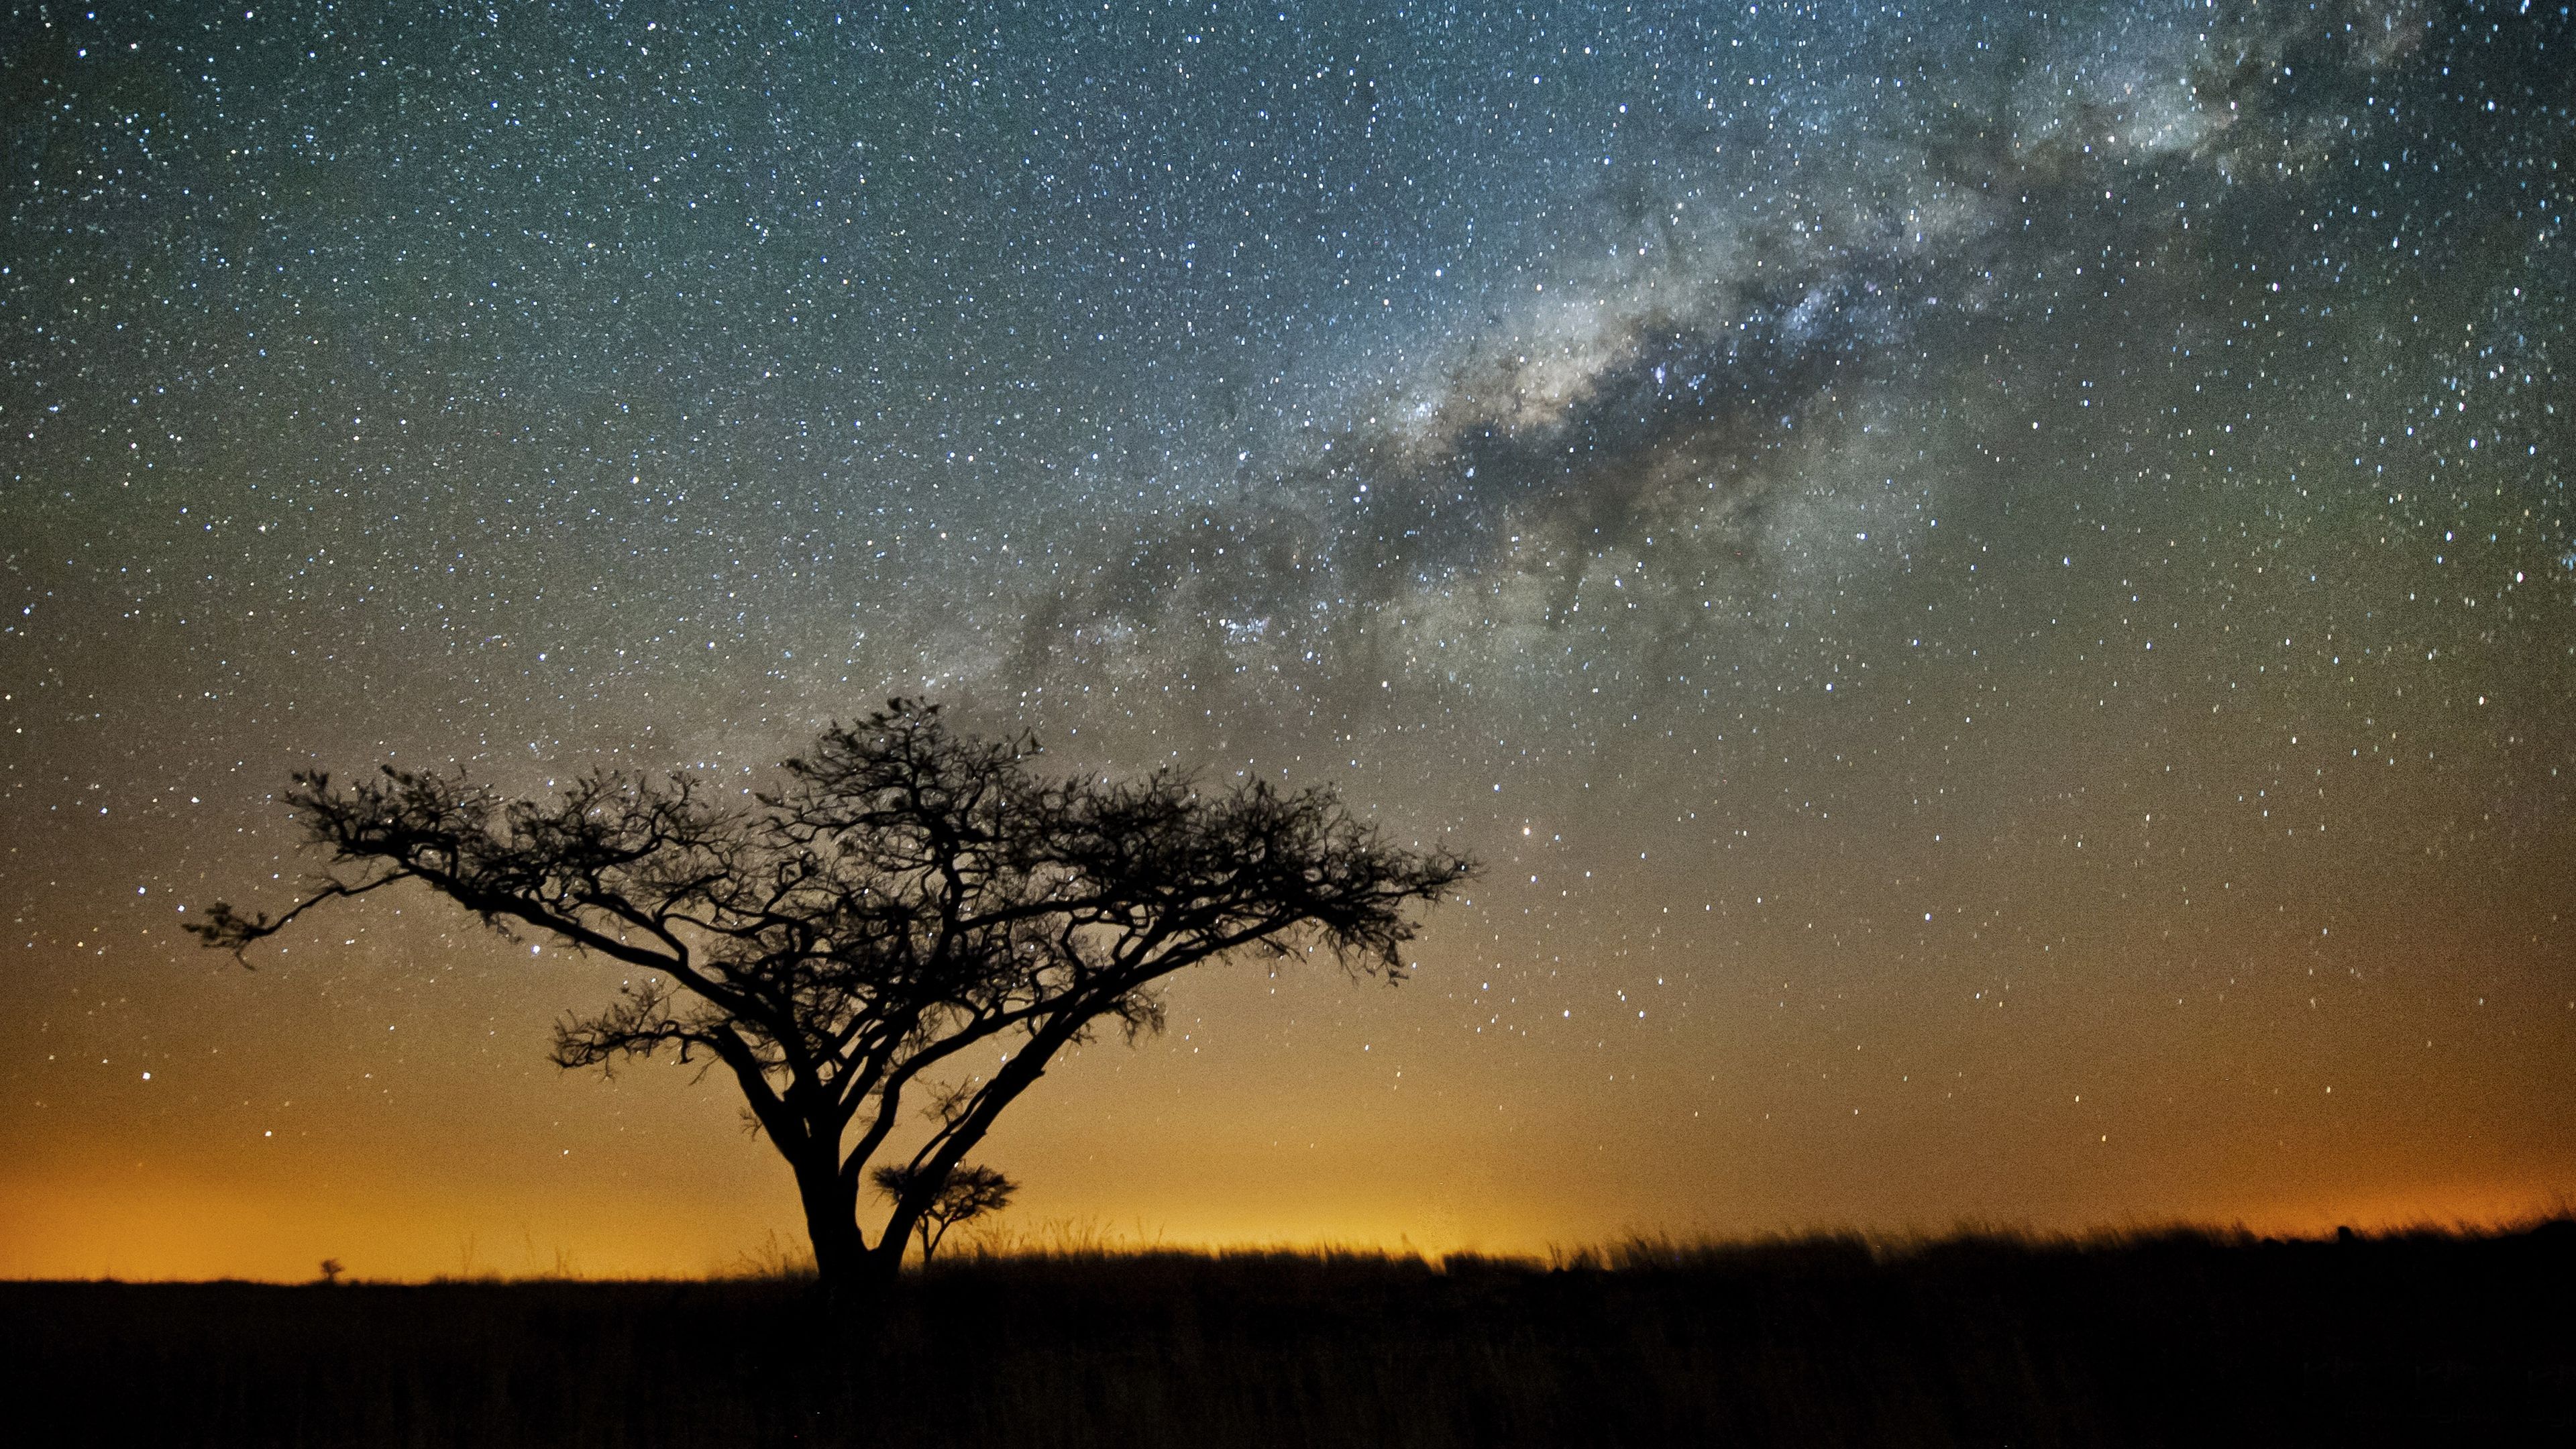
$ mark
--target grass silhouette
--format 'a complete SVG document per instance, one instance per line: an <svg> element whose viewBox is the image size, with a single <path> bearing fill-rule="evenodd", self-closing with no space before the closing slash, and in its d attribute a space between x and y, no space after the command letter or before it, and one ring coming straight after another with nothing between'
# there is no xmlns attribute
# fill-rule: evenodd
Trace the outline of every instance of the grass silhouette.
<svg viewBox="0 0 2576 1449"><path fill-rule="evenodd" d="M1900 1242L1833 1236L1727 1243L1641 1237L1544 1261L1457 1255L1436 1261L1366 1252L983 1252L905 1276L875 1323L851 1330L827 1322L792 1256L773 1250L745 1276L699 1281L279 1285L0 1283L0 1404L64 1442L182 1445L912 1446L2027 1445L2576 1443L2576 1220L2507 1232L2424 1231L2309 1242L2175 1229L2068 1241L1986 1233Z"/></svg>

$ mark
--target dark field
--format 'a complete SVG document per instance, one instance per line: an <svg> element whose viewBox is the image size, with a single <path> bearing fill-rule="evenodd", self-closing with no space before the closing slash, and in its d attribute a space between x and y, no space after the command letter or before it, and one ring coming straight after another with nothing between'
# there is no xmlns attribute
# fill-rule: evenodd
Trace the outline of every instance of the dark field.
<svg viewBox="0 0 2576 1449"><path fill-rule="evenodd" d="M963 1261L905 1281L871 1330L821 1328L808 1287L792 1281L447 1283L413 1287L0 1283L0 1413L36 1443L331 1445L1821 1445L2576 1444L2576 1222L2523 1233L2274 1243L2183 1234L2066 1245L1975 1237L1891 1250L1844 1238L1716 1248L1639 1244L1567 1266L1453 1258L1443 1265L1362 1255L1084 1256Z"/></svg>

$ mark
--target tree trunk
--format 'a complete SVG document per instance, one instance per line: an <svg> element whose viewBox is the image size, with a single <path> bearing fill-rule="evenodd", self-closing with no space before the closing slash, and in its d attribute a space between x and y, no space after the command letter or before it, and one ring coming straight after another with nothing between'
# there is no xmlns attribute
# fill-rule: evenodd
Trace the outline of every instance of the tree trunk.
<svg viewBox="0 0 2576 1449"><path fill-rule="evenodd" d="M861 1290L875 1281L870 1255L855 1218L856 1187L841 1180L837 1163L824 1157L816 1161L797 1161L794 1165L819 1280L826 1290L836 1296Z"/></svg>
<svg viewBox="0 0 2576 1449"><path fill-rule="evenodd" d="M900 1277L903 1258L911 1236L907 1233L899 1235L889 1229L874 1247L868 1250L869 1261L864 1270L866 1281L872 1285L891 1283Z"/></svg>

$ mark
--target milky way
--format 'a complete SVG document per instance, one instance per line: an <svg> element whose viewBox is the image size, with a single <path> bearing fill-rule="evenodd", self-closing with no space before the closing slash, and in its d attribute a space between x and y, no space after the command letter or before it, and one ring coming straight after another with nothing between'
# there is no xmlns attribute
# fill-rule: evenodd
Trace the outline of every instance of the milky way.
<svg viewBox="0 0 2576 1449"><path fill-rule="evenodd" d="M270 799L292 767L449 760L522 791L601 762L752 781L821 725L896 693L930 695L979 728L1036 730L1062 767L1329 784L1407 839L1445 832L1489 862L1394 990L1317 968L1177 983L1164 1037L1085 1052L990 1147L1028 1185L1024 1230L1518 1247L1648 1229L2100 1223L2164 1215L2288 1224L2517 1211L2576 1185L2576 935L2576 548L2567 490L2576 26L2563 5L2166 4L1992 14L1967 6L1097 6L11 9L5 24L0 436L8 908L0 1272L297 1273L326 1251L386 1274L569 1261L601 1271L699 1271L795 1220L784 1184L711 1083L556 1078L541 1062L546 1020L613 987L603 967L486 936L422 899L342 915L246 973L178 936L183 905L276 903L308 865Z"/></svg>

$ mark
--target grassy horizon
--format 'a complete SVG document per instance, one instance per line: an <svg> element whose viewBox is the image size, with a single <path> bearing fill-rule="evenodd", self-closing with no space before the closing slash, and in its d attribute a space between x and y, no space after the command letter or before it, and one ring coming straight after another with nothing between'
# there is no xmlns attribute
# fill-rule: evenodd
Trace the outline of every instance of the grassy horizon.
<svg viewBox="0 0 2576 1449"><path fill-rule="evenodd" d="M2061 1237L1982 1232L1875 1241L1859 1233L1722 1241L1637 1236L1556 1256L1398 1255L1379 1250L1081 1250L967 1254L903 1276L864 1321L833 1317L794 1271L734 1278L321 1284L0 1283L0 1395L73 1441L320 1446L385 1444L1016 1446L1973 1445L2576 1443L2576 1219L2560 1214L2502 1234L2446 1230L2296 1239L2184 1229Z"/></svg>
<svg viewBox="0 0 2576 1449"><path fill-rule="evenodd" d="M916 1254L905 1259L904 1276L1024 1263L1151 1261L1321 1260L1416 1264L1438 1274L1456 1265L1484 1271L1624 1270L1709 1265L1766 1253L1859 1250L1878 1264L1965 1244L2046 1252L2101 1252L2178 1239L2233 1247L2338 1242L2412 1242L2513 1237L2563 1227L2576 1232L2576 1201L2562 1200L2552 1207L2482 1221L2421 1219L2397 1224L2302 1233L2176 1219L2059 1230L1969 1220L1939 1230L1832 1227L1728 1235L1636 1230L1592 1242L1548 1245L1539 1250L1430 1249L1313 1239L1171 1244L1158 1235L1127 1237L1082 1219L958 1236L928 1265ZM472 1269L415 1276L340 1274L335 1283L317 1272L313 1277L143 1277L104 1273L90 1277L0 1276L0 1283L379 1287L548 1284L704 1284L811 1281L815 1275L810 1247L774 1231L764 1241L698 1273L586 1273L562 1253L553 1269Z"/></svg>

